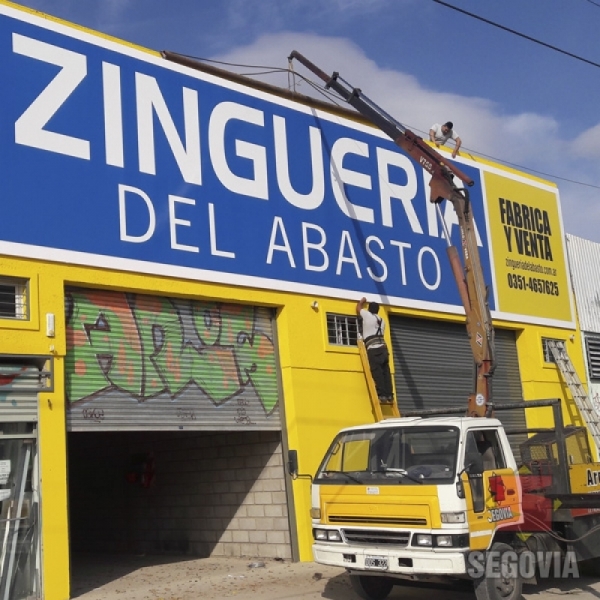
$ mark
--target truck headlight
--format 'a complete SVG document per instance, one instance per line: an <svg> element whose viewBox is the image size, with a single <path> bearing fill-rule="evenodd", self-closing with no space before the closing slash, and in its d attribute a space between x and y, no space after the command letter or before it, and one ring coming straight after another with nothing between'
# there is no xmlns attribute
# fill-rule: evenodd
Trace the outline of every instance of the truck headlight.
<svg viewBox="0 0 600 600"><path fill-rule="evenodd" d="M429 534L417 534L416 537L416 545L418 546L422 546L431 547L432 545L432 536Z"/></svg>
<svg viewBox="0 0 600 600"><path fill-rule="evenodd" d="M326 530L318 529L314 529L313 532L314 539L320 541L327 541L327 532Z"/></svg>
<svg viewBox="0 0 600 600"><path fill-rule="evenodd" d="M441 547L452 547L453 545L453 540L451 535L437 535L435 539L436 542L436 546Z"/></svg>
<svg viewBox="0 0 600 600"><path fill-rule="evenodd" d="M316 541L343 542L341 534L339 530L330 530L314 528L313 531L313 536Z"/></svg>
<svg viewBox="0 0 600 600"><path fill-rule="evenodd" d="M469 548L469 538L468 534L415 534L413 536L411 545L428 548Z"/></svg>
<svg viewBox="0 0 600 600"><path fill-rule="evenodd" d="M464 510L459 512L446 512L441 513L441 523L452 523L454 524L459 523L466 523L466 516Z"/></svg>

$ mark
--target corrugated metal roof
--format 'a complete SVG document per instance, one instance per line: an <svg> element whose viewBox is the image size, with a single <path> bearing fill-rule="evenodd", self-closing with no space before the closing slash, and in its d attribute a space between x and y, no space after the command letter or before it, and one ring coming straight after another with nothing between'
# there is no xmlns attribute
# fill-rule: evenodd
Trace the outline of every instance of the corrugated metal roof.
<svg viewBox="0 0 600 600"><path fill-rule="evenodd" d="M583 331L595 333L600 333L600 244L582 238L567 234L566 238L570 269L580 326Z"/></svg>

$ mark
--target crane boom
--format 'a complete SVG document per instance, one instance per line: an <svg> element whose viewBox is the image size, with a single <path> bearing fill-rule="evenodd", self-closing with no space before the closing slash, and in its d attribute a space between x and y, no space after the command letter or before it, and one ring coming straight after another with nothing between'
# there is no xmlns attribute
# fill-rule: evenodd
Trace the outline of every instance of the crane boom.
<svg viewBox="0 0 600 600"><path fill-rule="evenodd" d="M430 201L436 204L448 245L447 253L466 315L466 327L476 367L476 377L474 393L469 396L467 415L472 416L489 416L491 412L491 377L495 368L494 355L494 333L488 301L488 291L484 279L467 188L458 188L453 181L455 177L470 187L474 181L453 164L448 164L442 155L425 143L422 138L402 125L362 93L360 89L353 87L335 72L329 76L301 54L295 50L289 55L290 60L296 59L325 83L325 87L331 89L387 135L430 175ZM439 205L445 200L451 202L456 213L461 237L462 261L456 246L452 245Z"/></svg>

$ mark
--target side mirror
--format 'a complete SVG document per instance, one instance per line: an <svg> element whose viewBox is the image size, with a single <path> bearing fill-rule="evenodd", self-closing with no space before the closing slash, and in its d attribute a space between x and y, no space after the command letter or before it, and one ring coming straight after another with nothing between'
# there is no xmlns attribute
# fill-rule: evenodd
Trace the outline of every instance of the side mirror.
<svg viewBox="0 0 600 600"><path fill-rule="evenodd" d="M288 472L291 477L295 479L298 475L298 455L297 450L288 450L288 460L287 464Z"/></svg>
<svg viewBox="0 0 600 600"><path fill-rule="evenodd" d="M482 475L484 471L483 464L483 460L481 457L477 457L466 466L464 470L466 471L469 476L477 477Z"/></svg>
<svg viewBox="0 0 600 600"><path fill-rule="evenodd" d="M457 496L462 499L465 498L465 492L463 483L461 479L462 474L466 472L469 477L474 477L476 478L482 476L483 472L483 465L481 460L474 460L466 464L457 474L456 487Z"/></svg>
<svg viewBox="0 0 600 600"><path fill-rule="evenodd" d="M287 470L292 479L295 480L300 478L305 479L309 479L312 484L313 479L312 475L308 474L299 474L298 455L298 451L292 449L288 451Z"/></svg>

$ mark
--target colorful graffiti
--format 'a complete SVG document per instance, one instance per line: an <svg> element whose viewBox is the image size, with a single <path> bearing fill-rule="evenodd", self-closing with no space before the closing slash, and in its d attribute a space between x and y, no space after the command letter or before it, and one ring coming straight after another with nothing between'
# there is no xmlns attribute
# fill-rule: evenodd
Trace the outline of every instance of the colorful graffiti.
<svg viewBox="0 0 600 600"><path fill-rule="evenodd" d="M257 309L251 306L213 303L106 291L79 290L67 292L67 341L66 380L67 396L71 405L112 389L127 393L141 402L166 392L174 400L186 389L195 384L218 406L252 386L267 414L274 409L278 400L277 374L274 345L269 333L261 330Z"/></svg>

